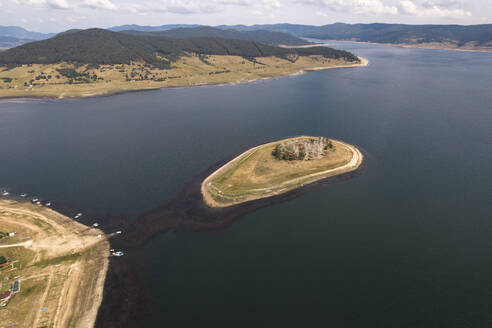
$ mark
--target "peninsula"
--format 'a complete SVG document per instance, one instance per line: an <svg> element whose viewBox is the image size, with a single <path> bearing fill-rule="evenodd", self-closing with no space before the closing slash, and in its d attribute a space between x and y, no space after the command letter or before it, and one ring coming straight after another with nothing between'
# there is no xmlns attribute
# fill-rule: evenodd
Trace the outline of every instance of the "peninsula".
<svg viewBox="0 0 492 328"><path fill-rule="evenodd" d="M313 182L353 171L359 168L363 160L363 155L356 147L343 142L322 137L301 136L268 143L254 147L241 154L214 172L201 183L201 192L205 203L210 207L225 207L281 194Z"/></svg>
<svg viewBox="0 0 492 328"><path fill-rule="evenodd" d="M285 48L242 39L231 39L215 37L190 37L181 39L167 36L123 33L97 29L91 29L65 33L49 39L25 44L0 53L0 98L37 97L59 98L96 96L127 91L146 90L162 88L249 82L262 79L299 74L308 70L361 66L367 65L367 61L348 52L327 47Z"/></svg>
<svg viewBox="0 0 492 328"><path fill-rule="evenodd" d="M100 230L85 226L48 208L27 202L19 202L11 200L0 200L0 321L4 327L93 327L102 300L104 283L108 266L109 242Z"/></svg>

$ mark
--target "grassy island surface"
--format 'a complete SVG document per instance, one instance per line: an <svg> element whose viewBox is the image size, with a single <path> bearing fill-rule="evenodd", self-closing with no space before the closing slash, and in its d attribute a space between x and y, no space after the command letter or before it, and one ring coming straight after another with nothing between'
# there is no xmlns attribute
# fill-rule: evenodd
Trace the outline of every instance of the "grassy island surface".
<svg viewBox="0 0 492 328"><path fill-rule="evenodd" d="M211 207L225 207L242 203L249 201L281 194L319 180L356 170L362 163L363 157L360 151L355 147L341 141L320 137L301 136L268 143L250 149L235 158L217 170L205 179L201 185L201 190L205 203Z"/></svg>
<svg viewBox="0 0 492 328"><path fill-rule="evenodd" d="M109 242L100 230L83 225L50 209L25 202L21 203L11 200L0 200L0 263L0 294L4 297L11 293L5 306L0 307L0 322L6 327L93 327L102 300L104 283L108 266Z"/></svg>

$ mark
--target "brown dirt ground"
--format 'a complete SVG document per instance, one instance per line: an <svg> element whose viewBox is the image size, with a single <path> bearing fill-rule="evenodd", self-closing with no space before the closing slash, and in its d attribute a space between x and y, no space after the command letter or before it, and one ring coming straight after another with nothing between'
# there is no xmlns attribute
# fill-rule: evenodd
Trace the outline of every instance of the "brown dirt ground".
<svg viewBox="0 0 492 328"><path fill-rule="evenodd" d="M50 209L27 203L22 203L11 200L0 200L0 231L18 231L16 243L9 244L8 239L1 242L0 255L5 254L8 259L19 260L19 266L11 272L1 274L3 279L8 277L9 281L20 280L22 289L5 308L0 309L0 321L2 325L17 324L16 327L93 327L102 298L104 282L108 266L109 242L100 230L87 227ZM98 238L99 233L102 237Z"/></svg>

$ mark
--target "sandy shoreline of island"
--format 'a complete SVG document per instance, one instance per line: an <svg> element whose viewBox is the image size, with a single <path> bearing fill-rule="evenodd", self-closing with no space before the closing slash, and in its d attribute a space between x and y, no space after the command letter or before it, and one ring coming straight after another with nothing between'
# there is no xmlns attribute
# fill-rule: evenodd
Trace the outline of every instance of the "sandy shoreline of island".
<svg viewBox="0 0 492 328"><path fill-rule="evenodd" d="M0 221L3 229L15 229L28 240L21 243L11 243L2 241L3 249L22 247L29 253L33 252L34 258L25 264L21 276L20 282L24 285L34 282L38 276L45 276L47 283L40 281L36 288L40 290L44 289L43 293L29 294L31 307L24 309L18 309L29 312L24 319L25 326L37 326L41 320L51 323L54 327L65 327L69 325L75 327L94 327L103 297L105 281L109 265L109 242L101 230L86 226L47 207L35 205L30 202L21 202L9 199L0 199ZM59 296L54 298L46 298L48 292ZM13 313L11 318L2 318L2 321L12 319L19 320ZM22 291L15 297L12 302L23 297ZM63 259L71 256L75 258L68 260ZM48 307L50 311L41 311ZM39 263L46 263L39 268ZM60 276L65 279L60 281Z"/></svg>
<svg viewBox="0 0 492 328"><path fill-rule="evenodd" d="M341 166L303 176L282 182L283 187L279 188L278 186L259 189L255 189L255 191L266 191L265 195L248 197L239 201L235 201L225 205L216 201L208 189L214 187L212 181L216 177L241 161L245 160L259 149L273 145L293 138L288 138L267 143L253 147L240 154L216 170L203 180L200 187L201 194L206 205L213 208L221 208L278 195L294 189L299 188L320 180L350 172L358 169L361 165L363 161L363 156L360 150L354 146L338 140L330 139L342 145L343 145L352 151L352 157L349 162ZM297 138L303 138L306 136L294 137ZM294 187L291 185L298 185Z"/></svg>

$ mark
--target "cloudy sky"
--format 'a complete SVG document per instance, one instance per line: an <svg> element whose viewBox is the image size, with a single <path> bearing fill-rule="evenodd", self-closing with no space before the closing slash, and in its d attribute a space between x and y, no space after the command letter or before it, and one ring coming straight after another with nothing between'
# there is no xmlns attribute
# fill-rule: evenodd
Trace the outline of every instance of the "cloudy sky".
<svg viewBox="0 0 492 328"><path fill-rule="evenodd" d="M72 28L105 27L127 24L154 25L173 24L177 23L214 25L227 24L257 24L286 22L302 24L319 25L337 22L358 23L378 22L420 24L426 23L445 24L473 24L492 23L492 0L0 0L0 25L17 25L32 30L44 32L57 32Z"/></svg>

